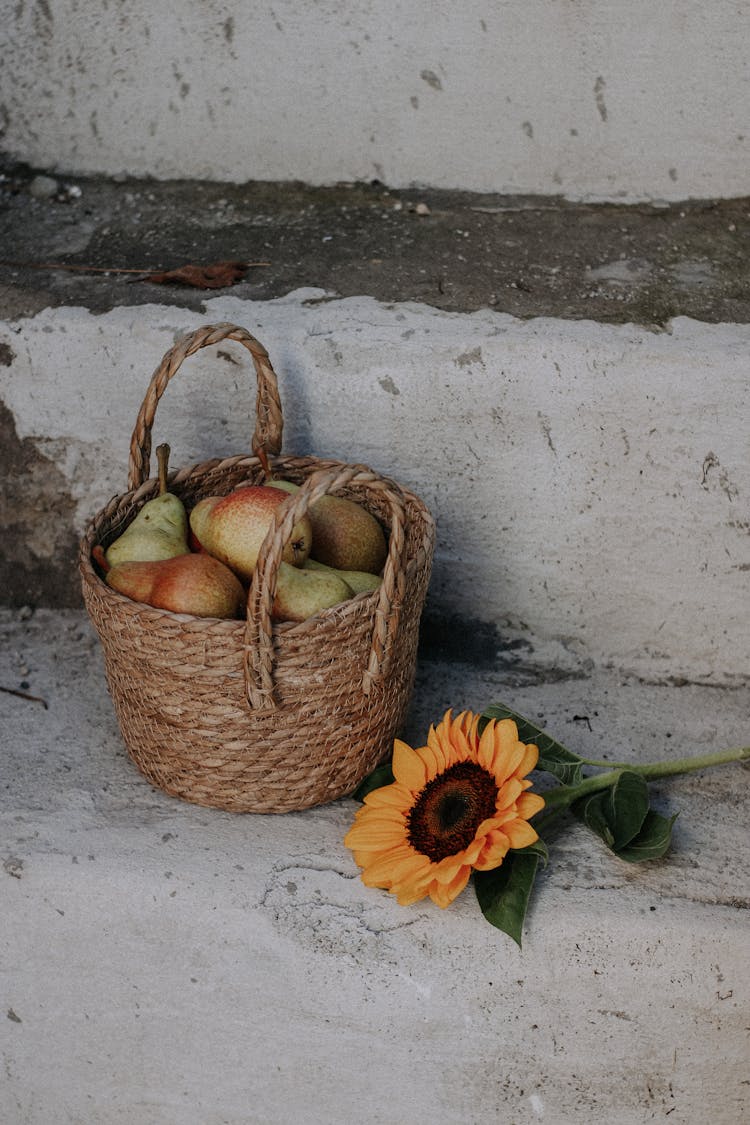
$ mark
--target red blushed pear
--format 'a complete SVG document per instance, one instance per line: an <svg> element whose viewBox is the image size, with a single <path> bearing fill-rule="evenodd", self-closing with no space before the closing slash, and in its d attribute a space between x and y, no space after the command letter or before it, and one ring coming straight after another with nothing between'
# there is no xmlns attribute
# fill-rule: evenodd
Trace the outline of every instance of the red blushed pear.
<svg viewBox="0 0 750 1125"><path fill-rule="evenodd" d="M238 578L232 571L210 555L205 554L186 554L165 560L124 562L111 568L106 575L106 581L109 586L136 601L177 613L186 613L201 617L234 618L243 615L246 605L246 593Z"/></svg>
<svg viewBox="0 0 750 1125"><path fill-rule="evenodd" d="M246 582L251 579L260 549L277 509L288 497L277 489L259 485L238 488L224 497L214 496L199 501L190 514L190 528L203 549L229 567ZM295 526L282 554L283 561L295 566L302 566L309 555L312 539L312 528L308 517L303 517Z"/></svg>

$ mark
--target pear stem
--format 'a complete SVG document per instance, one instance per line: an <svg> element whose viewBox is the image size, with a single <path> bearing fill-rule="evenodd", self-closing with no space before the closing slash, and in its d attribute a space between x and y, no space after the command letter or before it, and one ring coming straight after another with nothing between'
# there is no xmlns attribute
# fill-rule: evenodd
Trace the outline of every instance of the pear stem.
<svg viewBox="0 0 750 1125"><path fill-rule="evenodd" d="M165 443L158 446L156 452L158 463L159 487L159 494L164 495L168 490L168 486L167 479L170 448L169 444Z"/></svg>

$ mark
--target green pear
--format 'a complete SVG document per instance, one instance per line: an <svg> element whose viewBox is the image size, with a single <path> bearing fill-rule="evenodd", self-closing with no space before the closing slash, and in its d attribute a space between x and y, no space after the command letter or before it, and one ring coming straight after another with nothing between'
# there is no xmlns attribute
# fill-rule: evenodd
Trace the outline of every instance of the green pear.
<svg viewBox="0 0 750 1125"><path fill-rule="evenodd" d="M364 592L370 592L378 588L381 584L382 579L377 575L368 572L358 571L339 571L309 557L302 568L321 572L324 571L335 574L342 578L351 589L354 595Z"/></svg>
<svg viewBox="0 0 750 1125"><path fill-rule="evenodd" d="M246 593L238 578L230 569L208 554L189 553L168 559L149 561L127 561L113 566L106 575L106 581L109 586L136 601L177 613L186 613L201 617L232 618L240 616L246 608Z"/></svg>
<svg viewBox="0 0 750 1125"><path fill-rule="evenodd" d="M169 446L164 444L156 448L159 467L160 492L157 497L145 503L123 533L107 548L105 555L107 563L112 567L128 561L152 561L163 560L188 553L189 548L187 540L188 524L186 512L181 500L167 489L167 478Z"/></svg>
<svg viewBox="0 0 750 1125"><path fill-rule="evenodd" d="M272 609L272 615L275 620L301 622L317 613L352 598L352 590L344 580L332 572L327 573L295 567L282 562L278 571L276 593Z"/></svg>
<svg viewBox="0 0 750 1125"><path fill-rule="evenodd" d="M340 571L356 571L377 574L382 570L387 553L387 546L383 529L377 520L360 504L337 495L325 495L309 507L308 514L312 528L312 543L311 556L316 560ZM266 485L289 492L297 491L299 487L291 482L279 480L269 480Z"/></svg>
<svg viewBox="0 0 750 1125"><path fill-rule="evenodd" d="M287 500L282 491L256 485L237 488L225 496L212 496L199 501L190 513L190 527L203 549L229 567L240 577L247 581L251 578L261 546L272 523L276 509ZM290 540L284 547L282 560L292 565L301 566L309 555L312 538L311 522L305 517L294 526Z"/></svg>
<svg viewBox="0 0 750 1125"><path fill-rule="evenodd" d="M266 487L273 487L292 494L300 490L300 486L293 482L279 479L266 479L265 484Z"/></svg>

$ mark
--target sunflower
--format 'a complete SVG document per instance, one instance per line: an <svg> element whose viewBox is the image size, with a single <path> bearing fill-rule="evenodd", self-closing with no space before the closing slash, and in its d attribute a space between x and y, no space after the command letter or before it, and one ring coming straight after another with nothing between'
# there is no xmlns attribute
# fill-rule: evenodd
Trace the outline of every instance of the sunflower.
<svg viewBox="0 0 750 1125"><path fill-rule="evenodd" d="M405 906L429 896L439 907L447 907L467 884L472 868L484 872L499 866L510 848L524 848L538 840L538 834L527 821L545 805L542 796L526 792L532 783L524 776L536 766L539 748L521 743L514 720L488 721L480 737L478 729L480 717L464 710L454 718L449 710L438 725L430 727L426 746L415 749L395 739L392 766L395 782L368 793L344 842L351 849L367 886L386 888Z"/></svg>

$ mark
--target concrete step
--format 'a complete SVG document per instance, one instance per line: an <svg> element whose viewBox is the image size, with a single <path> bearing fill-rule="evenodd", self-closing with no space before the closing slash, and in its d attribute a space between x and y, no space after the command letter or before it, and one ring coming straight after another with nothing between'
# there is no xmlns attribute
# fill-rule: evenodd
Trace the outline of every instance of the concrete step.
<svg viewBox="0 0 750 1125"><path fill-rule="evenodd" d="M727 766L655 785L655 805L665 813L681 811L667 859L633 868L615 858L579 825L560 834L536 888L521 950L483 920L470 886L446 912L426 903L401 908L384 892L365 888L342 839L358 806L351 799L284 817L232 815L186 804L152 789L125 755L104 682L99 644L81 610L1 613L0 684L38 696L48 705L0 693L4 751L0 761L0 1042L5 1076L0 1088L0 1119L9 1125L125 1125L284 1125L292 1119L310 1125L407 1125L427 1117L440 1125L506 1120L521 1125L590 1125L603 1119L629 1125L661 1120L737 1125L748 1114L747 1039L750 872L747 862L748 767ZM609 670L564 678L530 662L486 667L422 660L406 737L417 741L448 706L482 707L501 699L537 720L581 755L652 761L746 742L750 689L647 685Z"/></svg>
<svg viewBox="0 0 750 1125"><path fill-rule="evenodd" d="M666 0L657 7L602 0L594 5L561 5L553 0L508 0L496 7L472 1L459 11L447 0L432 0L428 7L394 0L344 9L338 2L312 8L299 0L231 11L185 10L178 21L146 0L133 0L126 10L103 19L96 0L58 0L57 5L12 5L0 30L4 63L0 102L0 131L7 152L66 171L132 172L161 179L301 179L313 183L376 178L399 185L422 183L484 191L563 193L573 198L644 199L737 194L747 190L747 11L733 0L713 0L708 9Z"/></svg>
<svg viewBox="0 0 750 1125"><path fill-rule="evenodd" d="M438 541L407 738L419 740L444 710L507 702L587 757L650 760L747 744L750 707L748 357L750 302L740 260L747 242L747 200L636 209L439 193L389 193L380 187L324 189L60 181L47 199L30 169L10 170L0 202L4 262L0 332L0 581L3 597L0 686L42 697L48 705L0 692L5 751L0 763L0 978L5 1012L0 1119L11 1124L202 1125L435 1121L637 1125L654 1119L735 1125L747 1115L748 902L746 767L726 767L659 786L658 807L682 812L668 859L634 869L613 858L578 826L561 836L537 890L522 951L485 923L469 890L448 912L422 904L408 910L362 885L342 840L357 806L350 800L284 817L233 816L183 804L151 789L126 757L103 677L99 646L82 612L74 556L88 518L126 485L130 435L151 374L176 337L203 324L228 320L248 328L270 349L285 411L284 451L366 462L415 489L437 516ZM152 436L171 444L174 467L250 450L255 380L244 350L230 344L192 357L166 391ZM270 261L237 286L214 295L92 271L234 259Z"/></svg>
<svg viewBox="0 0 750 1125"><path fill-rule="evenodd" d="M746 420L750 413L750 387L746 374L750 326L675 318L662 333L638 326L543 318L524 321L490 310L458 314L411 303L385 305L369 297L341 299L309 288L272 301L249 301L229 293L205 300L203 312L166 305L119 307L99 315L80 307L50 309L0 326L3 453L8 484L3 522L15 531L2 545L2 582L9 604L81 604L74 555L84 523L116 493L126 492L130 436L152 372L177 337L208 322L230 321L250 329L266 344L276 367L285 414L284 451L366 463L416 490L437 517L438 539L428 615L459 622L441 640L456 650L488 633L500 644L520 637L553 653L553 660L589 660L653 679L730 683L746 680L750 663L746 581L750 564L750 469ZM153 442L169 441L174 467L248 451L254 422L254 373L244 350L234 344L192 357L169 387L157 414Z"/></svg>

